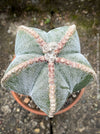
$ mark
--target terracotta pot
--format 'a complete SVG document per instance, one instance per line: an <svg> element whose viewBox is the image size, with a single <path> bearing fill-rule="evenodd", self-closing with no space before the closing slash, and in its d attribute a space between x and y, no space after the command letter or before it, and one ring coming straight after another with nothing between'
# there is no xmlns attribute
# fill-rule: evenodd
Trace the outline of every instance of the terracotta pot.
<svg viewBox="0 0 100 134"><path fill-rule="evenodd" d="M36 110L28 106L26 103L22 102L22 101L18 95L18 94L13 91L11 91L12 94L16 101L25 109L35 114L42 115L43 116L47 116L46 113L45 113L42 111ZM68 106L65 108L61 110L54 114L56 115L61 114L67 111L73 107L80 99L82 96L84 92L85 88L83 88L80 92L76 99L75 99L73 103L72 103ZM15 57L11 60L13 61L16 56L13 56Z"/></svg>
<svg viewBox="0 0 100 134"><path fill-rule="evenodd" d="M23 102L22 101L18 95L18 94L13 91L11 91L12 94L16 101L25 109L35 114L42 115L42 116L46 116L46 113L45 113L41 111L36 110L30 107L26 104ZM73 107L80 99L82 96L84 92L85 88L83 88L80 92L79 94L72 104L71 104L67 107L61 110L54 114L56 115L61 114L67 111Z"/></svg>

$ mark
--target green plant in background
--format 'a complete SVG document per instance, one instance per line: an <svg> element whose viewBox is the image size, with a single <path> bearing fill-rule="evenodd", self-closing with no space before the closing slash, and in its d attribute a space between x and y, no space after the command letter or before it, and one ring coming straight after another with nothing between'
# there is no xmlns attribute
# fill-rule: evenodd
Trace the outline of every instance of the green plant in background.
<svg viewBox="0 0 100 134"><path fill-rule="evenodd" d="M50 23L50 19L48 17L45 21L45 24L49 24Z"/></svg>
<svg viewBox="0 0 100 134"><path fill-rule="evenodd" d="M79 91L89 83L96 75L94 71L89 63L86 59L80 52L80 44L78 35L76 29L76 25L71 25L73 26L65 26L57 28L52 30L47 33L46 32L36 28L21 26L18 29L15 46L15 54L16 56L7 69L3 78L1 82L3 87L8 88L6 89L12 90L18 93L30 96L37 106L43 111L50 117L53 117L55 112L59 111L64 104L69 95L75 92Z"/></svg>

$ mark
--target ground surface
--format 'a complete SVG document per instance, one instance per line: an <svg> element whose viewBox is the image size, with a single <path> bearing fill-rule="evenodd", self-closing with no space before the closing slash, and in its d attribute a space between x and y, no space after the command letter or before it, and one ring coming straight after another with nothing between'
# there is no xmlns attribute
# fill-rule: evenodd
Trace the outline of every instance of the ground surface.
<svg viewBox="0 0 100 134"><path fill-rule="evenodd" d="M96 11L91 11L91 13L90 13L85 9L80 12L76 9L76 12L72 13L70 11L62 10L62 12L57 11L57 12L32 12L23 12L21 16L17 17L15 13L11 15L9 15L6 13L2 12L0 15L0 77L1 79L3 75L5 70L11 61L12 58L14 54L14 45L15 41L16 27L23 24L27 26L32 26L40 28L47 31L53 28L74 23L76 24L80 39L82 52L87 59L89 60L95 71L97 71L97 34L99 33L100 29L100 25L98 25L99 20L99 16L96 13ZM54 117L52 122L53 126L53 130L54 134L100 134L100 99L97 99L97 91L96 82L92 82L91 84L87 86L84 94L80 101L70 110L64 114L60 115ZM36 134L40 133L41 134L48 134L50 133L49 129L50 129L48 117L44 117L33 114L25 110L15 101L10 92L0 87L0 134ZM90 8L92 8L96 5L91 5L94 6Z"/></svg>

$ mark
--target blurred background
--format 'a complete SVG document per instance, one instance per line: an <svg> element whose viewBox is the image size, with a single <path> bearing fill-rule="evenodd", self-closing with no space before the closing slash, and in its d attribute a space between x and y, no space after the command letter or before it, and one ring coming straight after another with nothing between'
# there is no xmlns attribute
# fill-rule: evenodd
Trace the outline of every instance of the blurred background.
<svg viewBox="0 0 100 134"><path fill-rule="evenodd" d="M5 71L12 59L14 55L14 49L16 33L16 30L19 25L23 25L35 27L39 28L43 30L48 31L54 28L66 25L76 24L78 33L79 34L82 54L87 58L93 67L95 71L99 73L100 71L98 66L99 58L97 55L98 49L100 46L99 42L100 30L100 0L0 0L0 79L1 79ZM61 115L55 116L52 121L53 131L54 134L100 134L100 101L97 97L98 92L96 83L95 81L87 86L84 94L80 101L71 109L67 112ZM49 121L48 117L38 116L27 111L22 108L14 99L9 91L0 87L0 134L50 134L50 128Z"/></svg>

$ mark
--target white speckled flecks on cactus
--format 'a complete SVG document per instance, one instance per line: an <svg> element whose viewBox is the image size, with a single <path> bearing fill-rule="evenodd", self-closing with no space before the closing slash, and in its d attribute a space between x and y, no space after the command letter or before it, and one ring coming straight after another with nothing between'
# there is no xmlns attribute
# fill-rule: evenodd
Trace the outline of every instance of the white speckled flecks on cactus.
<svg viewBox="0 0 100 134"><path fill-rule="evenodd" d="M55 112L59 111L64 104L66 100L71 93L79 91L89 83L92 79L96 77L96 74L87 60L80 52L80 44L78 35L76 29L76 25L71 25L73 26L65 26L54 29L48 32L48 33L42 30L35 28L23 26L20 26L17 33L15 47L15 55L16 55L15 59L11 62L4 75L4 76L1 81L2 86L10 90L12 90L18 93L23 94L30 96L37 106L43 111L50 117L53 117Z"/></svg>

